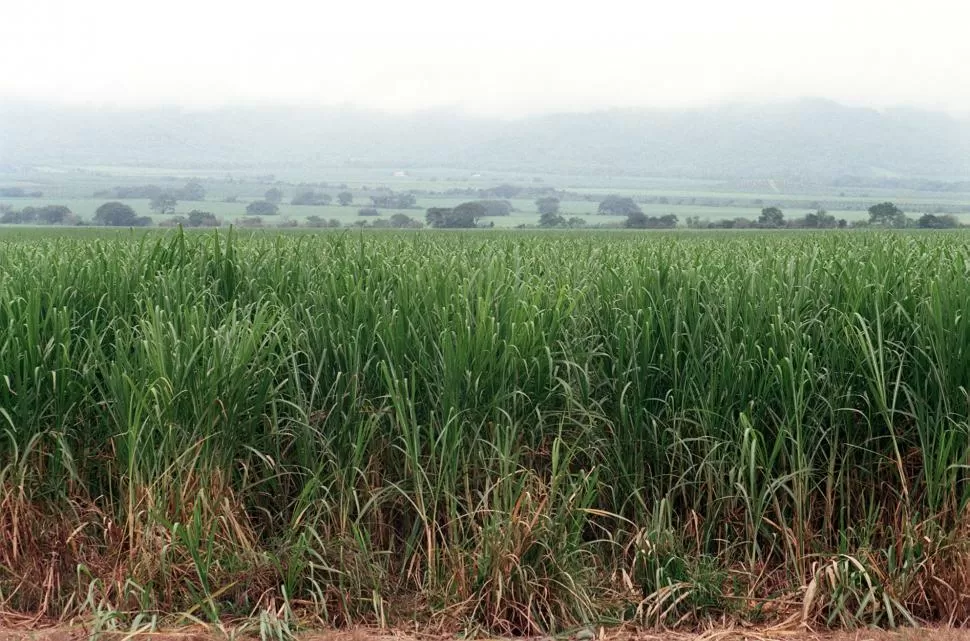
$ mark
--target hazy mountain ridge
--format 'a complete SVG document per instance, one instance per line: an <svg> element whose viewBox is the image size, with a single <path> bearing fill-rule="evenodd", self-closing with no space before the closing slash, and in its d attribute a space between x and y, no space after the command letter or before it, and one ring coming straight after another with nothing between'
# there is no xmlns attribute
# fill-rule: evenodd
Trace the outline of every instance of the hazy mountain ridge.
<svg viewBox="0 0 970 641"><path fill-rule="evenodd" d="M0 105L0 164L98 165L107 164L195 167L335 166L339 165L466 168L470 170L516 170L530 172L621 174L718 178L776 177L831 178L842 176L932 176L956 178L970 176L970 121L956 119L941 113L908 109L877 110L848 107L820 99L772 105L734 105L682 110L617 110L537 116L508 121L471 117L443 110L395 115L345 108L230 107L211 111L189 111L176 109L102 110L7 101Z"/></svg>

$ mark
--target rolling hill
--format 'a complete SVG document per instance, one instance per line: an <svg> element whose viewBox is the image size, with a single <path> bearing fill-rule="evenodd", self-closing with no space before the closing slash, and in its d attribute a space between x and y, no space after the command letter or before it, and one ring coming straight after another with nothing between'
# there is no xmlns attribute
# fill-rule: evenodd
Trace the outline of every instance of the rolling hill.
<svg viewBox="0 0 970 641"><path fill-rule="evenodd" d="M619 110L534 116L510 120L478 118L443 110L398 115L344 108L230 107L207 111L166 108L131 110L70 107L8 100L0 103L0 165L145 165L163 167L239 167L346 166L445 167L486 170L707 178L770 178L828 179L845 176L965 178L970 175L970 122L939 113L909 109L876 110L843 106L826 100L807 99L771 105L735 104L684 110Z"/></svg>

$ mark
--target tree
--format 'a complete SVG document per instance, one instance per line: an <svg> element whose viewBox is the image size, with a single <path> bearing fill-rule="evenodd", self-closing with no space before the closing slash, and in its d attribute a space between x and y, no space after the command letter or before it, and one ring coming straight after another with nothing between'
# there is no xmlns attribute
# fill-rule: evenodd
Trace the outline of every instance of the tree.
<svg viewBox="0 0 970 641"><path fill-rule="evenodd" d="M0 197L12 197L17 198L21 197L40 198L43 196L43 192L39 191L26 192L23 188L15 187L11 187L9 188L0 188Z"/></svg>
<svg viewBox="0 0 970 641"><path fill-rule="evenodd" d="M512 211L512 204L507 200L480 200L475 202L477 202L485 208L485 217L500 216L508 216Z"/></svg>
<svg viewBox="0 0 970 641"><path fill-rule="evenodd" d="M268 202L274 204L281 204L284 195L281 189L274 187L266 191L264 195L264 199Z"/></svg>
<svg viewBox="0 0 970 641"><path fill-rule="evenodd" d="M15 224L37 223L50 225L67 223L72 221L73 215L69 208L59 205L48 205L40 207L27 206L18 212L8 206L3 208L0 223Z"/></svg>
<svg viewBox="0 0 970 641"><path fill-rule="evenodd" d="M781 209L774 207L763 208L759 217L758 222L760 227L775 228L783 227L785 224L784 215Z"/></svg>
<svg viewBox="0 0 970 641"><path fill-rule="evenodd" d="M371 196L372 203L375 207L395 209L406 209L414 207L416 203L416 197L411 193L396 194L391 192Z"/></svg>
<svg viewBox="0 0 970 641"><path fill-rule="evenodd" d="M554 216L558 215L559 212L560 202L559 198L549 196L537 199L536 201L537 211L542 215L548 214Z"/></svg>
<svg viewBox="0 0 970 641"><path fill-rule="evenodd" d="M566 221L566 225L571 228L575 228L582 227L586 225L586 221L583 217L573 216Z"/></svg>
<svg viewBox="0 0 970 641"><path fill-rule="evenodd" d="M480 203L474 202L467 202L461 204L454 208L453 215L456 227L476 227L480 218L485 216L485 208Z"/></svg>
<svg viewBox="0 0 970 641"><path fill-rule="evenodd" d="M358 216L373 217L380 215L379 211L375 208L371 207L366 207L359 209Z"/></svg>
<svg viewBox="0 0 970 641"><path fill-rule="evenodd" d="M11 206L4 204L0 204L0 224L17 224L22 222L21 212L13 209Z"/></svg>
<svg viewBox="0 0 970 641"><path fill-rule="evenodd" d="M180 225L184 226L188 226L188 222L186 217L181 215L176 215L159 222L159 226L166 227L176 227Z"/></svg>
<svg viewBox="0 0 970 641"><path fill-rule="evenodd" d="M924 214L917 220L917 227L929 229L944 229L961 227L961 225L955 216L951 214L936 215L932 214Z"/></svg>
<svg viewBox="0 0 970 641"><path fill-rule="evenodd" d="M825 210L820 208L816 212L806 214L804 221L805 227L814 228L833 228L837 226L837 222L835 218Z"/></svg>
<svg viewBox="0 0 970 641"><path fill-rule="evenodd" d="M419 228L423 226L420 222L404 214L396 213L389 218L389 226L396 228Z"/></svg>
<svg viewBox="0 0 970 641"><path fill-rule="evenodd" d="M491 196L502 199L509 199L513 198L520 193L522 189L513 185L507 184L502 184L485 191L484 193Z"/></svg>
<svg viewBox="0 0 970 641"><path fill-rule="evenodd" d="M565 226L566 222L565 218L557 213L547 211L539 216L539 226L545 228Z"/></svg>
<svg viewBox="0 0 970 641"><path fill-rule="evenodd" d="M268 216L277 215L279 211L278 205L268 201L264 200L262 201L254 201L248 204L246 208L247 215L252 216Z"/></svg>
<svg viewBox="0 0 970 641"><path fill-rule="evenodd" d="M675 228L678 223L678 217L673 214L667 214L662 216L650 219L655 222L655 226L659 228Z"/></svg>
<svg viewBox="0 0 970 641"><path fill-rule="evenodd" d="M633 211L627 214L627 218L624 224L625 227L630 228L647 228L649 225L649 219L638 207L638 211Z"/></svg>
<svg viewBox="0 0 970 641"><path fill-rule="evenodd" d="M315 215L311 215L306 218L306 223L308 227L323 228L340 228L341 224L339 220L334 218L326 220L319 216Z"/></svg>
<svg viewBox="0 0 970 641"><path fill-rule="evenodd" d="M641 212L635 212L628 215L624 227L636 229L665 229L676 228L678 221L677 215L669 214L658 217L648 216Z"/></svg>
<svg viewBox="0 0 970 641"><path fill-rule="evenodd" d="M29 206L18 211L9 206L10 205L0 205L0 223L7 224L24 224L36 222L39 209Z"/></svg>
<svg viewBox="0 0 970 641"><path fill-rule="evenodd" d="M186 222L186 226L193 227L217 227L220 225L219 221L213 213L205 211L196 210L192 210L188 215Z"/></svg>
<svg viewBox="0 0 970 641"><path fill-rule="evenodd" d="M453 213L453 208L446 208L434 207L426 210L426 221L428 225L434 228L442 228L447 226L447 222Z"/></svg>
<svg viewBox="0 0 970 641"><path fill-rule="evenodd" d="M71 210L68 207L59 205L49 205L37 209L36 217L39 222L46 224L63 224L70 221L73 215Z"/></svg>
<svg viewBox="0 0 970 641"><path fill-rule="evenodd" d="M869 217L869 224L886 227L905 227L907 223L907 219L904 212L892 202L884 202L868 208Z"/></svg>
<svg viewBox="0 0 970 641"><path fill-rule="evenodd" d="M338 203L342 206L347 206L353 203L353 194L348 191L341 191L337 196Z"/></svg>
<svg viewBox="0 0 970 641"><path fill-rule="evenodd" d="M429 226L436 228L473 228L477 226L478 220L485 215L485 207L478 202L465 202L454 208L429 208L426 213L426 219Z"/></svg>
<svg viewBox="0 0 970 641"><path fill-rule="evenodd" d="M151 198L149 205L152 210L162 214L174 213L177 202L175 198L171 193L163 192Z"/></svg>
<svg viewBox="0 0 970 641"><path fill-rule="evenodd" d="M106 226L146 226L151 225L151 219L148 217L139 217L133 209L129 206L120 202L114 201L102 204L96 211L93 220L95 224Z"/></svg>
<svg viewBox="0 0 970 641"><path fill-rule="evenodd" d="M178 196L179 199L189 201L201 201L205 199L206 191L200 183L192 181L188 183L179 191Z"/></svg>
<svg viewBox="0 0 970 641"><path fill-rule="evenodd" d="M113 189L96 193L95 197L109 196L121 199L150 199L156 197L164 191L159 185L148 184L150 185L140 185L118 186Z"/></svg>
<svg viewBox="0 0 970 641"><path fill-rule="evenodd" d="M600 204L598 208L598 214L609 215L628 216L634 213L642 213L640 207L629 197L621 197L613 195L606 197Z"/></svg>
<svg viewBox="0 0 970 641"><path fill-rule="evenodd" d="M329 205L333 198L328 194L324 193L319 193L313 190L309 190L300 193L293 197L290 204L302 206L310 206Z"/></svg>

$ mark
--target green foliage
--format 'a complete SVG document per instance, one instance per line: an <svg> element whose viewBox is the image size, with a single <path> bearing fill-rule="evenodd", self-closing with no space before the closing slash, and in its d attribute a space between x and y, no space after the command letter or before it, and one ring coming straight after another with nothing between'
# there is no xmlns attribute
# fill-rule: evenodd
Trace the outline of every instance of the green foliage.
<svg viewBox="0 0 970 641"><path fill-rule="evenodd" d="M833 228L838 226L838 221L830 214L820 207L816 212L807 214L804 218L804 226L811 228Z"/></svg>
<svg viewBox="0 0 970 641"><path fill-rule="evenodd" d="M280 188L274 187L267 190L264 195L264 200L275 205L281 204L284 196L283 192Z"/></svg>
<svg viewBox="0 0 970 641"><path fill-rule="evenodd" d="M254 201L248 204L246 208L246 214L249 216L274 216L279 214L279 208L277 204L266 200Z"/></svg>
<svg viewBox="0 0 970 641"><path fill-rule="evenodd" d="M758 219L759 226L767 228L779 228L785 226L784 214L780 208L772 206L762 209Z"/></svg>
<svg viewBox="0 0 970 641"><path fill-rule="evenodd" d="M43 196L43 192L39 191L29 191L19 187L5 187L0 189L0 197L25 198L39 198Z"/></svg>
<svg viewBox="0 0 970 641"><path fill-rule="evenodd" d="M166 214L173 213L177 202L174 196L167 192L163 192L150 199L149 205L152 210L160 214Z"/></svg>
<svg viewBox="0 0 970 641"><path fill-rule="evenodd" d="M562 216L555 212L548 211L541 214L539 218L539 226L544 228L559 227L566 225L566 219Z"/></svg>
<svg viewBox="0 0 970 641"><path fill-rule="evenodd" d="M324 206L329 205L332 201L332 197L328 194L311 190L307 190L299 193L291 200L291 205L306 206Z"/></svg>
<svg viewBox="0 0 970 641"><path fill-rule="evenodd" d="M678 219L676 215L668 214L658 217L648 216L641 212L631 212L627 217L624 226L628 228L641 229L671 229L677 226Z"/></svg>
<svg viewBox="0 0 970 641"><path fill-rule="evenodd" d="M186 226L193 227L218 227L220 223L216 216L210 212L196 210L192 210L187 217Z"/></svg>
<svg viewBox="0 0 970 641"><path fill-rule="evenodd" d="M73 221L73 213L68 207L57 205L50 205L36 208L36 216L38 221L44 224L65 224Z"/></svg>
<svg viewBox="0 0 970 641"><path fill-rule="evenodd" d="M179 190L174 194L176 198L187 201L201 201L205 199L206 194L206 190L199 182L191 181L186 184L183 188Z"/></svg>
<svg viewBox="0 0 970 641"><path fill-rule="evenodd" d="M907 226L907 219L903 211L891 202L885 202L869 207L868 212L870 217L869 222L873 225L887 227L903 227Z"/></svg>
<svg viewBox="0 0 970 641"><path fill-rule="evenodd" d="M112 201L103 204L96 210L93 221L96 225L111 226L146 226L151 225L151 219L148 217L139 217L131 207L125 204L116 201Z"/></svg>
<svg viewBox="0 0 970 641"><path fill-rule="evenodd" d="M0 204L0 224L19 224L27 222L24 218L23 212L20 210L16 210L8 204Z"/></svg>
<svg viewBox="0 0 970 641"><path fill-rule="evenodd" d="M423 227L423 224L419 221L412 218L404 214L396 213L391 216L388 222L390 227L405 229L410 228L414 229Z"/></svg>
<svg viewBox="0 0 970 641"><path fill-rule="evenodd" d="M540 215L544 215L548 214L554 216L559 215L560 199L555 197L544 197L536 200L536 204L537 210Z"/></svg>
<svg viewBox="0 0 970 641"><path fill-rule="evenodd" d="M477 226L479 219L485 216L486 208L479 202L465 202L453 208L429 208L426 213L426 220L428 225L434 228L473 228Z"/></svg>
<svg viewBox="0 0 970 641"><path fill-rule="evenodd" d="M163 196L175 200L200 201L205 199L206 191L200 183L191 181L180 189L165 189L155 184L117 186L110 189L95 192L94 197L99 198L106 197L122 199L155 199Z"/></svg>
<svg viewBox="0 0 970 641"><path fill-rule="evenodd" d="M503 184L484 190L485 195L490 198L494 198L506 200L514 198L518 196L523 191L521 187L515 186L504 182Z"/></svg>
<svg viewBox="0 0 970 641"><path fill-rule="evenodd" d="M410 193L383 193L370 196L373 204L376 208L406 209L416 206L416 198L414 194Z"/></svg>
<svg viewBox="0 0 970 641"><path fill-rule="evenodd" d="M19 211L7 206L0 213L0 224L27 224L34 223L52 225L66 224L75 222L75 218L72 212L68 207L57 205L48 205L40 207L26 207Z"/></svg>
<svg viewBox="0 0 970 641"><path fill-rule="evenodd" d="M935 229L944 229L957 228L962 226L958 219L953 214L923 214L917 221L916 226L920 228Z"/></svg>
<svg viewBox="0 0 970 641"><path fill-rule="evenodd" d="M311 215L306 218L306 226L314 228L338 228L342 226L339 220L335 219L326 220L320 216L316 215Z"/></svg>
<svg viewBox="0 0 970 641"><path fill-rule="evenodd" d="M629 197L623 197L612 195L607 197L598 205L598 214L609 215L628 216L637 214L642 212L641 208Z"/></svg>
<svg viewBox="0 0 970 641"><path fill-rule="evenodd" d="M493 200L480 200L476 202L482 205L485 209L484 216L488 217L497 216L509 216L513 210L511 202L507 200Z"/></svg>
<svg viewBox="0 0 970 641"><path fill-rule="evenodd" d="M947 621L967 608L970 409L965 388L970 376L970 254L966 235L910 233L582 234L434 233L98 232L60 231L44 236L10 232L0 238L0 532L0 587L6 612L68 618L112 612L119 624L134 630L140 613L187 613L215 622L252 617L266 634L283 634L303 621L339 626L445 620L504 635L557 633L604 620L699 628L728 618L787 617L796 598L810 624L894 626L915 619ZM122 203L101 207L103 223Z"/></svg>
<svg viewBox="0 0 970 641"><path fill-rule="evenodd" d="M120 186L96 192L92 195L96 198L108 197L122 199L151 199L157 197L165 191L159 186L152 184L144 185L132 185Z"/></svg>

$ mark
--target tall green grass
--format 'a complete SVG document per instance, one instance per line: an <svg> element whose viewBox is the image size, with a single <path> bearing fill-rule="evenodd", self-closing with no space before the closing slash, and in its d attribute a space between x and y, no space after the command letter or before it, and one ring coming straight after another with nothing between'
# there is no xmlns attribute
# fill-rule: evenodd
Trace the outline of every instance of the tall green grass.
<svg viewBox="0 0 970 641"><path fill-rule="evenodd" d="M243 618L258 621L263 635L284 636L301 625L422 622L511 634L558 630L595 622L690 626L721 617L850 625L962 620L967 614L970 433L970 236L963 234L555 235L469 234L193 235L176 232L107 238L22 236L0 241L0 606L41 617L97 616L104 625L138 625L173 612L214 622Z"/></svg>

